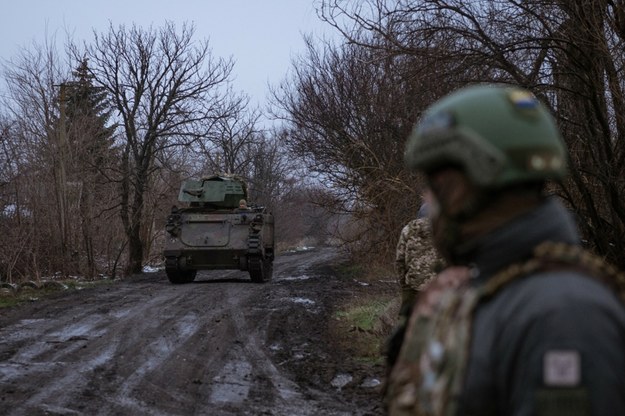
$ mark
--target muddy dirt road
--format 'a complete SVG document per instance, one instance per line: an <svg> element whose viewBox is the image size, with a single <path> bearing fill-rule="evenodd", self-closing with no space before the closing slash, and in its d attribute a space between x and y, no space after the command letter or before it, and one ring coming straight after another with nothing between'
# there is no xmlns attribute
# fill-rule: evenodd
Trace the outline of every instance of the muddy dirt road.
<svg viewBox="0 0 625 416"><path fill-rule="evenodd" d="M336 278L328 265L334 258L333 249L317 249L311 251L281 256L275 260L273 281L265 284L252 284L245 272L200 272L194 284L171 285L162 272L137 276L115 284L61 294L17 308L0 311L0 415L377 415L382 414L378 392L381 367L355 363L333 346L327 335L327 327L334 305L362 288L357 282Z"/></svg>

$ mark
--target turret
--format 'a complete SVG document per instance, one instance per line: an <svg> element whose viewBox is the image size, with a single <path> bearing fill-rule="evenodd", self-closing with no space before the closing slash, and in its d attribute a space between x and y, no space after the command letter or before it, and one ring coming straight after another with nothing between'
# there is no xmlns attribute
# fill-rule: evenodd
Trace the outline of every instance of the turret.
<svg viewBox="0 0 625 416"><path fill-rule="evenodd" d="M179 197L179 201L188 203L193 207L199 207L204 206L217 209L234 209L238 207L240 199L247 199L247 191L245 182L241 177L233 175L212 175L214 176L204 177L199 180L195 179L190 179L183 182L180 189Z"/></svg>

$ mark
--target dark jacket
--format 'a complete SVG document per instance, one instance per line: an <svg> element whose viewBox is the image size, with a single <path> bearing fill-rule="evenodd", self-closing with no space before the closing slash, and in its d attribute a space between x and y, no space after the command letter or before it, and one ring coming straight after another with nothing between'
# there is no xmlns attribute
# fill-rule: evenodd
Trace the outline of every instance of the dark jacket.
<svg viewBox="0 0 625 416"><path fill-rule="evenodd" d="M597 280L584 275L580 270L570 268L544 271L515 280L504 287L492 298L478 305L474 315L468 365L459 407L461 415L479 415L524 416L545 414L552 415L625 416L625 308L613 291ZM528 258L533 248L543 241L553 241L579 245L579 237L570 215L556 200L549 200L542 206L484 237L463 257L466 262L475 266L478 273L472 284L482 284L505 266Z"/></svg>

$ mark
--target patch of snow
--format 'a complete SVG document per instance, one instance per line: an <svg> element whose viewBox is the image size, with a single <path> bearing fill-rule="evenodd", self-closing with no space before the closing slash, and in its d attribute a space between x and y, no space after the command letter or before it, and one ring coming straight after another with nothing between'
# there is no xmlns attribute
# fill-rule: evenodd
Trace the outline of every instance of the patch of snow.
<svg viewBox="0 0 625 416"><path fill-rule="evenodd" d="M289 300L292 302L302 304L310 305L314 305L315 303L315 301L309 299L303 298L290 298Z"/></svg>
<svg viewBox="0 0 625 416"><path fill-rule="evenodd" d="M307 280L312 278L312 276L306 275L302 275L298 276L294 276L281 278L280 280L285 281L294 281Z"/></svg>
<svg viewBox="0 0 625 416"><path fill-rule="evenodd" d="M368 378L361 383L361 387L366 388L373 388L378 386L381 384L380 380L379 380L375 378Z"/></svg>
<svg viewBox="0 0 625 416"><path fill-rule="evenodd" d="M347 374L337 374L332 380L330 383L334 388L340 389L352 381L353 377L351 375Z"/></svg>
<svg viewBox="0 0 625 416"><path fill-rule="evenodd" d="M285 251L287 252L285 253L295 253L312 250L316 247L310 246L300 246L290 250Z"/></svg>

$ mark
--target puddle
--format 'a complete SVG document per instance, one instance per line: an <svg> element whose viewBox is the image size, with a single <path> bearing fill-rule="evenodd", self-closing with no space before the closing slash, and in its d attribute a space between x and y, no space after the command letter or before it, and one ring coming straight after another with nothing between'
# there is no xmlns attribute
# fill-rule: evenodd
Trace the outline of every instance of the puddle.
<svg viewBox="0 0 625 416"><path fill-rule="evenodd" d="M35 335L38 328L37 327L39 323L43 323L48 321L48 319L22 319L15 325L0 329L0 337L4 342L13 341L21 341L25 339L29 338Z"/></svg>
<svg viewBox="0 0 625 416"><path fill-rule="evenodd" d="M126 309L122 309L116 310L110 313L111 316L117 319L125 318L126 317L130 315L132 311L132 309L128 308Z"/></svg>
<svg viewBox="0 0 625 416"><path fill-rule="evenodd" d="M94 330L94 326L101 320L97 317L92 317L68 326L59 331L51 332L48 336L53 340L63 342L73 339L83 337L88 338L102 336L105 332L105 330Z"/></svg>
<svg viewBox="0 0 625 416"><path fill-rule="evenodd" d="M250 384L248 379L252 369L251 364L245 361L234 361L226 364L219 375L213 378L214 383L210 397L210 403L241 403L247 398L250 388Z"/></svg>

